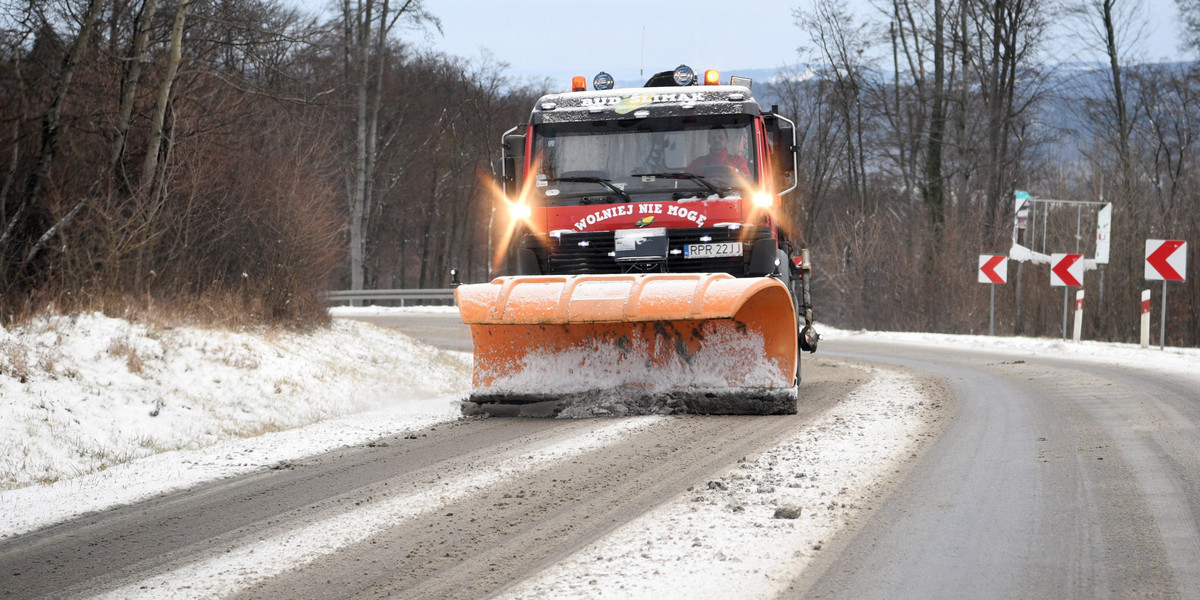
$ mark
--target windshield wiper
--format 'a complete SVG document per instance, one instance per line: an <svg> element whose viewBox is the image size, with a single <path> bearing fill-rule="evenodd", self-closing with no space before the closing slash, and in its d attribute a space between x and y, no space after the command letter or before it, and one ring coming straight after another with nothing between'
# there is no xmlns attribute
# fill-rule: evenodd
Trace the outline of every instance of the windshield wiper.
<svg viewBox="0 0 1200 600"><path fill-rule="evenodd" d="M658 177L674 179L678 180L683 179L694 181L700 184L706 188L712 193L716 194L722 199L726 193L707 181L706 177L687 172L661 172L659 173L634 173L629 176L634 177Z"/></svg>
<svg viewBox="0 0 1200 600"><path fill-rule="evenodd" d="M626 202L632 202L632 198L623 190L611 182L611 180L598 177L586 176L573 176L569 177L547 178L547 182L592 183L603 185L619 196Z"/></svg>

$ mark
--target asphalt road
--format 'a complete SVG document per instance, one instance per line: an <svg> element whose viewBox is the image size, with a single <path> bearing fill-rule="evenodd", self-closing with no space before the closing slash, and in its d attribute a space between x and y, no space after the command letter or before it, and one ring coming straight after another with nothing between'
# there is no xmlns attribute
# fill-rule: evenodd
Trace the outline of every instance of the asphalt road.
<svg viewBox="0 0 1200 600"><path fill-rule="evenodd" d="M243 597L486 597L604 535L758 450L767 449L843 398L865 380L855 364L898 365L950 389L954 411L941 436L886 485L887 491L833 540L783 597L799 598L1200 598L1200 393L1189 380L1118 367L831 339L822 342L821 354L837 361L805 361L801 414L784 417L696 417L665 420L631 436L630 441L515 477L297 569L265 580L241 592ZM406 490L427 488L453 474L486 468L490 460L534 446L584 436L611 420L571 421L487 419L463 421L311 458L284 468L219 482L87 517L0 542L0 598L75 597L137 582L142 578L274 533ZM455 350L469 350L469 340L456 315L420 315L415 322L391 321L411 335Z"/></svg>
<svg viewBox="0 0 1200 600"><path fill-rule="evenodd" d="M947 381L954 392L958 409L941 438L912 468L871 516L843 535L794 586L790 598L1200 598L1200 391L1192 380L1129 368L1069 361L984 354L837 339L823 341L821 355L862 362L897 365ZM441 331L463 327L447 314Z"/></svg>
<svg viewBox="0 0 1200 600"><path fill-rule="evenodd" d="M793 587L792 598L1200 598L1200 389L1180 378L1125 368L1046 359L1029 359L859 342L831 342L822 347L832 356L905 366L947 380L958 399L958 411L940 438L855 533L842 536Z"/></svg>
<svg viewBox="0 0 1200 600"><path fill-rule="evenodd" d="M460 316L456 313L392 313L394 314L352 317L354 319L397 328L408 335L429 344L449 350L471 352L473 348L470 337L470 327L461 322Z"/></svg>

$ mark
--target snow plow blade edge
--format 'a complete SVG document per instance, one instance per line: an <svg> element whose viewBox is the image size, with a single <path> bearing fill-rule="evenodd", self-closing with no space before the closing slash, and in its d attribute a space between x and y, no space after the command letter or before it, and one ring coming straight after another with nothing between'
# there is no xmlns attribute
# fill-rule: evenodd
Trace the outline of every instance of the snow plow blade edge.
<svg viewBox="0 0 1200 600"><path fill-rule="evenodd" d="M719 414L790 414L796 411L797 325L791 297L785 285L773 278L737 278L724 274L644 274L501 277L489 283L459 286L455 293L464 324L470 324L475 353L471 393L463 412L498 415L575 417L605 415L688 413Z"/></svg>

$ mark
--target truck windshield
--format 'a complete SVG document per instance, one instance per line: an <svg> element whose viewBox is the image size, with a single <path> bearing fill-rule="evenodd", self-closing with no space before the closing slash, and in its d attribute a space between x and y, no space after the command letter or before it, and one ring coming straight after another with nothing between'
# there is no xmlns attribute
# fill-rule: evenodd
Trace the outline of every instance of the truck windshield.
<svg viewBox="0 0 1200 600"><path fill-rule="evenodd" d="M745 115L726 115L719 119L678 118L616 120L545 125L538 128L534 143L536 167L534 174L538 191L552 205L588 204L595 202L611 202L706 198L713 195L732 196L753 188L757 182L755 149L752 118ZM617 195L613 187L625 192Z"/></svg>

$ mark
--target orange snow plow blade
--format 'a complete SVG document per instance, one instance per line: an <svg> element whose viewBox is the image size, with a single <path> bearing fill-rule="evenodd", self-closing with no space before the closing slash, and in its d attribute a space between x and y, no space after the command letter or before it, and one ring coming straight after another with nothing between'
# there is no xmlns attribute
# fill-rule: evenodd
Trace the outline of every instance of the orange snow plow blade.
<svg viewBox="0 0 1200 600"><path fill-rule="evenodd" d="M797 327L791 296L784 284L773 278L735 278L726 274L643 274L501 277L489 283L458 286L456 296L463 322L471 326L474 354L472 393L463 411L526 416L577 416L675 413L740 414L790 414L796 411Z"/></svg>

